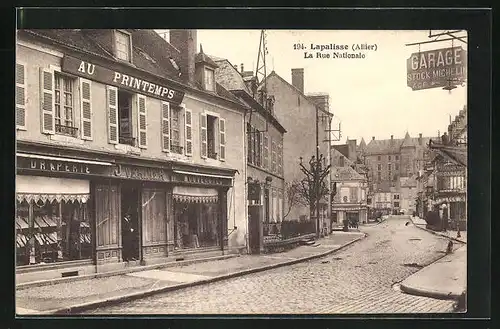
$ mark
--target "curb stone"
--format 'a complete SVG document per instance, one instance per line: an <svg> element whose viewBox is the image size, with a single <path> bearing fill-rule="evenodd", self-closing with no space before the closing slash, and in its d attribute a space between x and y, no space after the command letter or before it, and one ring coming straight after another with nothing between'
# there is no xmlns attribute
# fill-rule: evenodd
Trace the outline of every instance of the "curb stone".
<svg viewBox="0 0 500 329"><path fill-rule="evenodd" d="M410 220L414 226L420 229L430 233L436 235L449 239L450 239L463 244L467 244L468 243L464 241L457 238L452 237L445 235L440 232L437 232L418 225L413 222L413 218L410 217Z"/></svg>
<svg viewBox="0 0 500 329"><path fill-rule="evenodd" d="M214 277L193 282L179 284L172 286L158 288L136 293L132 293L125 295L101 300L89 302L81 304L37 313L37 315L51 315L77 313L86 310L98 307L107 306L145 297L159 293L172 291L195 286L206 284L255 273L299 263L326 256L330 254L341 250L367 237L367 233L363 233L363 235L337 248L321 253L292 260L245 270L235 272Z"/></svg>
<svg viewBox="0 0 500 329"><path fill-rule="evenodd" d="M48 286L61 283L81 281L87 279L102 278L121 275L155 269L170 268L179 267L196 263L200 263L219 260L223 260L241 256L238 254L226 254L228 255L223 255L205 258L200 258L188 259L183 261L164 263L142 266L128 268L119 270L95 273L77 276L73 277L59 278L21 283L16 286L16 290L22 290L34 287Z"/></svg>

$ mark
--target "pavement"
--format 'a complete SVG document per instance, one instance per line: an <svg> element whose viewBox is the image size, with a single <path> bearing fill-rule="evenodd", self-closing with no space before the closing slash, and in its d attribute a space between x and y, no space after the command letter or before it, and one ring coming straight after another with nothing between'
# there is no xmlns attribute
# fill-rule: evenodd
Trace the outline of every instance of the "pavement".
<svg viewBox="0 0 500 329"><path fill-rule="evenodd" d="M465 245L454 251L453 253L446 256L417 272L403 281L400 286L401 290L407 293L434 298L447 299L458 299L461 294L466 291L467 283L467 246Z"/></svg>
<svg viewBox="0 0 500 329"><path fill-rule="evenodd" d="M431 230L426 228L427 223L424 219L420 218L417 216L413 217L410 217L410 218L414 225L424 230L426 230L433 234L441 235L441 236L449 238L458 242L465 243L467 243L467 231L460 231L460 237L457 236L458 231L454 230L448 230L445 232L440 232Z"/></svg>
<svg viewBox="0 0 500 329"><path fill-rule="evenodd" d="M78 313L88 317L93 316L141 314L254 314L361 314L428 313L455 313L455 300L438 299L408 294L398 288L399 284L428 265L433 264L444 256L449 239L420 230L413 225L406 225L408 218L400 217L391 217L378 225L363 225L359 227L360 231L367 233L367 237L336 252L317 258L267 270L174 291L164 292L118 304L112 304L85 310ZM207 263L201 267L191 267L190 273L201 275L206 271L213 271ZM266 255L271 259L282 254ZM453 248L459 248L458 242Z"/></svg>
<svg viewBox="0 0 500 329"><path fill-rule="evenodd" d="M177 290L259 272L310 260L330 254L366 237L365 233L357 232L335 232L319 240L312 246L301 246L285 252L262 255L247 255L219 260L201 262L173 268L153 269L112 276L91 278L83 280L62 282L50 285L30 287L16 290L16 311L17 315L70 314L142 298L163 292L170 292Z"/></svg>

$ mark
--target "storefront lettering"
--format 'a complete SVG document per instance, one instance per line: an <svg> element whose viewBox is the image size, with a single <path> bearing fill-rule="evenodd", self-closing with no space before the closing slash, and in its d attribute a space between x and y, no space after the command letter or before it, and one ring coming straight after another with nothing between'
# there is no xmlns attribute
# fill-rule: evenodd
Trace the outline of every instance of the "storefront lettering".
<svg viewBox="0 0 500 329"><path fill-rule="evenodd" d="M41 160L32 159L30 162L30 169L40 170L45 171L60 172L79 173L90 174L91 172L89 166L80 164L72 164L59 161Z"/></svg>
<svg viewBox="0 0 500 329"><path fill-rule="evenodd" d="M122 71L108 68L69 56L64 56L62 66L62 71L77 75L89 79L120 88L127 89L133 92L137 92L148 96L153 97L175 104L181 104L185 93L167 81L151 81L132 74L128 74Z"/></svg>
<svg viewBox="0 0 500 329"><path fill-rule="evenodd" d="M130 179L146 180L159 181L168 181L168 176L163 169L150 168L132 167L127 166L117 165L114 172L114 176L124 177Z"/></svg>

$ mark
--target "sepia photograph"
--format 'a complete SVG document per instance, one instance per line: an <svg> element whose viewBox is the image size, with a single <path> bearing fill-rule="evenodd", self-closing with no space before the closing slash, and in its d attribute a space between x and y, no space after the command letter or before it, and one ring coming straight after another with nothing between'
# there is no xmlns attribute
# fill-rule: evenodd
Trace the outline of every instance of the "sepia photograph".
<svg viewBox="0 0 500 329"><path fill-rule="evenodd" d="M15 226L15 316L54 315L72 316L210 314L374 314L463 313L467 311L468 153L468 31L463 29L431 30L171 29L161 29L17 29L15 52L15 125L16 129Z"/></svg>

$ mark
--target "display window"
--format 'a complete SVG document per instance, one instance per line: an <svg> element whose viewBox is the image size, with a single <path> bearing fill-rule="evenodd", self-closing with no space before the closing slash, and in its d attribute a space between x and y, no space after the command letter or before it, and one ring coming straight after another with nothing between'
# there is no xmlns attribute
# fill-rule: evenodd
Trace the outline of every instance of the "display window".
<svg viewBox="0 0 500 329"><path fill-rule="evenodd" d="M175 201L174 206L175 222L174 220L175 249L185 249L220 246L219 218L218 203L203 203L183 202Z"/></svg>
<svg viewBox="0 0 500 329"><path fill-rule="evenodd" d="M17 201L16 218L16 262L18 266L27 265L43 264L68 261L88 259L92 258L92 247L91 230L88 213L87 204L77 201L51 200L25 201Z"/></svg>

